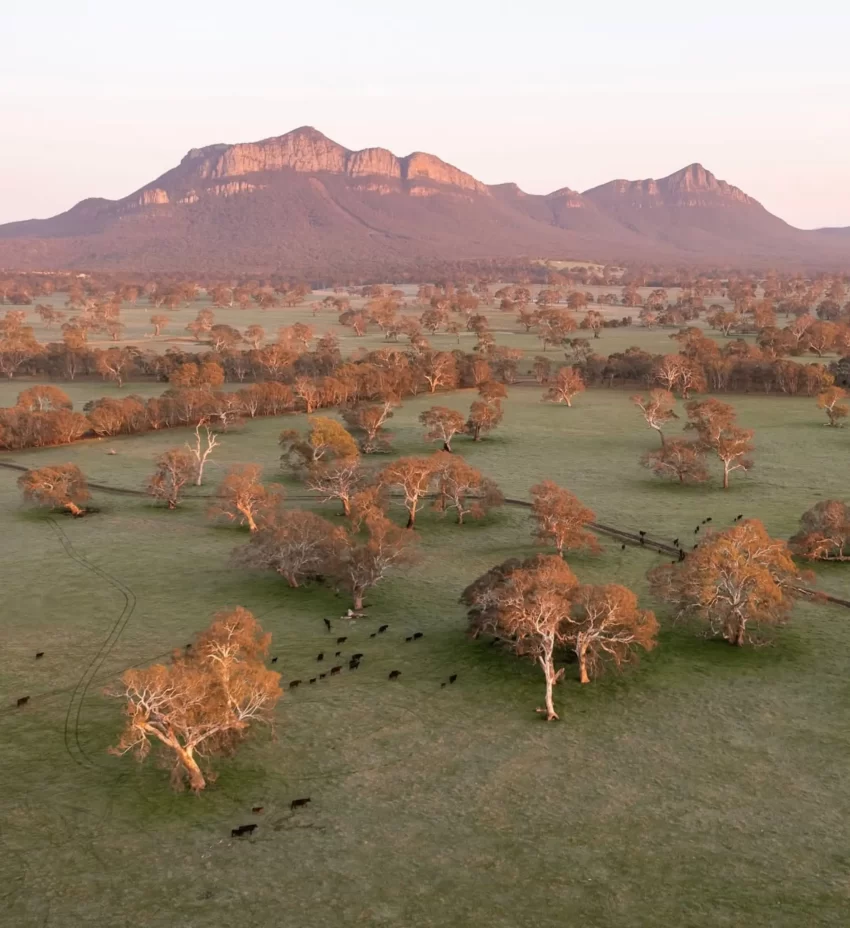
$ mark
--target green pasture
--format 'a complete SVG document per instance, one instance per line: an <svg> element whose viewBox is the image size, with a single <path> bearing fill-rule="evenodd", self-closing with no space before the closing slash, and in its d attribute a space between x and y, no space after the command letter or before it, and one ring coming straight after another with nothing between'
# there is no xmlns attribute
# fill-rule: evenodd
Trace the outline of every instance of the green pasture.
<svg viewBox="0 0 850 928"><path fill-rule="evenodd" d="M0 740L0 889L5 923L16 928L143 925L156 928L275 924L290 926L564 926L591 928L846 925L848 902L848 682L850 613L836 606L799 603L792 622L768 646L739 650L699 638L650 600L644 577L661 556L603 539L603 554L569 559L580 579L629 584L662 619L660 646L621 676L609 674L582 689L570 671L555 695L562 722L546 725L533 711L542 701L542 677L533 666L466 637L461 588L492 564L533 550L526 511L508 506L464 528L426 513L419 529L420 563L372 591L368 619L349 624L338 618L348 603L321 586L290 591L276 576L250 574L231 566L230 554L247 534L206 520L207 500L195 497L171 514L142 496L92 492L99 513L78 521L23 508L13 471L0 468ZM718 479L699 489L663 484L637 463L658 441L622 391L591 390L569 408L542 404L538 387L512 389L503 426L483 443L457 439L455 449L516 497L547 477L573 490L606 523L692 543L694 527L707 517L721 528L742 511L787 538L803 510L821 498L846 497L850 431L826 428L812 398L734 397L741 424L756 429L756 468L723 492ZM121 728L121 706L101 691L123 668L164 658L207 624L211 613L237 605L251 609L270 633L284 680L306 681L280 701L274 734L261 731L231 760L217 761L218 778L200 798L170 792L165 771L106 753ZM177 430L0 457L29 466L72 460L95 482L141 489L159 452L187 441L189 432ZM203 494L233 462L259 462L268 479L281 479L276 435L304 418L256 419L221 438ZM429 453L416 417L433 402L466 410L475 394L465 391L407 401L390 422L397 454ZM348 636L341 653L365 652L361 669L310 685L319 651L334 653L336 635ZM817 571L820 588L849 595L847 568ZM111 391L96 383L69 387L76 405ZM231 827L257 821L254 838L231 840ZM290 800L308 795L312 804L292 814ZM3 385L0 402L8 403L20 385ZM388 634L369 638L386 621ZM300 488L283 478L293 498Z"/></svg>

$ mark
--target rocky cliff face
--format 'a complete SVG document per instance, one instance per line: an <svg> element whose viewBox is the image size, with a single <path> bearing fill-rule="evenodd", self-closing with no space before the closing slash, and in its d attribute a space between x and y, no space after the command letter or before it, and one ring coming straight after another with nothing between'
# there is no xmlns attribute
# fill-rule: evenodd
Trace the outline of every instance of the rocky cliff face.
<svg viewBox="0 0 850 928"><path fill-rule="evenodd" d="M618 202L627 208L650 208L664 206L691 207L710 207L740 205L759 206L758 202L736 187L718 179L701 165L695 163L662 179L649 179L633 181L618 179L584 192L584 196L598 203L614 205Z"/></svg>
<svg viewBox="0 0 850 928"><path fill-rule="evenodd" d="M311 127L302 127L284 135L254 143L238 144L230 146L221 144L191 150L180 163L179 180L219 181L251 174L273 172L289 169L301 173L329 173L351 177L370 176L415 182L410 191L421 191L421 181L425 180L489 196L488 188L472 177L432 155L417 151L401 159L384 148L369 148L358 151L348 150ZM142 191L140 198L153 197L153 186ZM208 186L210 193L218 193L221 184ZM168 201L152 198L138 205ZM155 196L159 196L165 191L158 191Z"/></svg>
<svg viewBox="0 0 850 928"><path fill-rule="evenodd" d="M307 126L278 137L247 144L219 144L191 150L176 167L120 200L86 199L58 217L0 225L0 267L73 268L263 273L284 268L290 273L382 276L421 263L526 256L622 261L752 262L769 267L785 261L821 266L847 266L849 232L819 233L794 230L741 191L694 164L659 180L616 180L582 194L565 187L547 195L527 194L513 184L487 186L435 156L417 151L402 158L381 147L352 151Z"/></svg>

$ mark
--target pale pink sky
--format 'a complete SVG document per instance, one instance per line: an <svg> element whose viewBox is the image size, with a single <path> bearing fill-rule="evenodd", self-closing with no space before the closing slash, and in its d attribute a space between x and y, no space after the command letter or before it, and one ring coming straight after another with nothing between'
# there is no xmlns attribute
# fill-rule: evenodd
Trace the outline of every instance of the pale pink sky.
<svg viewBox="0 0 850 928"><path fill-rule="evenodd" d="M791 5L719 0L709 5L603 0L580 8L554 0L525 3L433 0L424 7L380 0L326 0L321 4L254 3L240 8L217 0L151 0L142 7L99 0L49 0L4 11L4 45L0 63L0 222L56 214L86 196L122 197L176 164L189 148L217 142L252 141L309 123L347 147L384 146L402 155L416 149L433 152L489 184L513 180L529 192L544 193L565 185L581 190L617 177L660 177L695 161L754 196L775 214L798 226L850 225L847 153L850 148L850 65L845 46L850 14L820 0Z"/></svg>

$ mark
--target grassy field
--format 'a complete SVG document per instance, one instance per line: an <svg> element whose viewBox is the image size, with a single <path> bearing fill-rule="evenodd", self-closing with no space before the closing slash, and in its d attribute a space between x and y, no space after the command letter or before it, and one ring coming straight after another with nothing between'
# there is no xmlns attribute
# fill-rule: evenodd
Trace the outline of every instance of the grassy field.
<svg viewBox="0 0 850 928"><path fill-rule="evenodd" d="M170 514L140 498L94 492L101 513L83 520L51 519L22 508L13 472L0 468L1 555L3 562L0 683L0 887L7 924L17 926L223 926L231 924L437 926L758 926L845 925L848 897L848 613L836 607L801 603L773 646L736 651L672 626L661 609L662 641L637 667L582 688L571 676L555 694L563 722L545 726L535 714L543 684L534 667L465 637L459 590L495 561L532 551L527 514L505 507L482 523L459 528L429 513L421 520L421 563L373 592L370 618L345 627L345 652L365 651L362 669L286 694L279 707L275 738L259 734L231 761L218 762L219 779L201 798L170 793L164 771L105 753L121 728L120 705L101 695L105 684L127 666L150 662L187 642L215 610L244 604L271 630L285 681L315 674L315 654L330 644L321 618L339 615L346 603L323 588L290 591L276 577L246 574L230 566L229 553L246 538L240 530L209 525L201 498ZM459 440L455 448L516 496L546 476L572 489L605 521L667 538L687 537L707 515L721 527L740 512L763 519L773 533L786 537L813 501L846 495L847 431L826 429L812 399L735 398L741 424L756 429L756 468L730 488L681 489L658 482L636 462L657 441L621 391L588 391L572 409L543 405L538 389L518 387L510 394L504 426L480 446ZM140 488L158 451L184 442L186 433L169 432L4 457L27 465L73 460L96 482ZM257 461L277 478L277 434L294 419L260 419L225 437L208 471L211 485L232 462ZM580 579L626 583L651 607L644 576L659 556L603 540L603 555L570 559ZM391 422L398 453L427 453L416 418L434 399L407 402ZM820 587L848 595L847 570L818 570ZM256 820L260 827L250 840L231 840L230 828ZM93 383L73 388L76 403L106 391ZM463 391L437 401L464 410L474 395ZM311 796L307 810L289 813L290 799ZM386 637L368 638L380 622L391 623ZM33 697L25 710L10 708L21 694ZM450 672L460 675L454 687L439 688ZM426 636L412 645L403 637L418 629ZM386 681L390 669L403 671L397 684Z"/></svg>
<svg viewBox="0 0 850 928"><path fill-rule="evenodd" d="M130 345L161 351L176 347L191 350L203 347L184 329L200 309L213 308L217 322L231 325L243 331L250 325L259 324L266 330L267 340L273 340L281 326L302 322L312 326L318 334L332 330L340 339L343 352L347 354L359 349L372 349L386 344L382 332L373 325L364 337L355 337L349 328L338 325L336 313L320 310L314 316L313 307L332 291L316 291L308 295L303 305L295 307L277 307L264 311L253 304L244 311L237 306L226 308L213 307L204 292L194 303L171 310L153 308L143 297L134 305L124 303L120 314L125 330L121 339L115 343L103 334L93 335L90 340L92 346ZM677 350L668 337L678 329L673 327L648 330L637 324L623 329L605 329L593 349L605 355L636 345L650 352L667 352ZM522 348L529 357L541 352L541 344L535 333L526 334L515 320L515 314L499 312L497 305L481 307L479 311L488 316L498 344ZM47 329L31 307L13 307L25 310L39 340L45 342L60 339L58 327ZM637 321L639 309L603 304L591 304L606 317L619 319L630 314ZM424 308L416 300L416 287L404 285L405 304L401 311L419 316ZM451 350L459 345L455 335L440 333L428 339L436 349ZM152 314L166 315L169 321L160 336L153 338L149 319ZM37 300L66 312L64 293ZM461 332L460 347L469 352L475 343L474 333ZM603 293L618 292L618 288L589 286L585 289L597 298ZM721 342L724 337L707 328L703 321L696 323ZM729 300L719 296L708 300L730 308ZM366 300L355 297L350 300L354 308L365 306ZM675 288L668 291L670 301L675 302L681 292ZM642 288L638 291L645 297L651 292L651 288ZM534 295L540 287L531 287ZM589 335L580 331L575 335Z"/></svg>

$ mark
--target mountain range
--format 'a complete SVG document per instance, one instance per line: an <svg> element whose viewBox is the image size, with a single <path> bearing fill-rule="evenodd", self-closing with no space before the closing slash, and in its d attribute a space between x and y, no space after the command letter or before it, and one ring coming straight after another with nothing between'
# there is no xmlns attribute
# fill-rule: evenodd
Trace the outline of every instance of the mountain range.
<svg viewBox="0 0 850 928"><path fill-rule="evenodd" d="M581 193L565 187L544 196L525 193L515 184L486 185L433 155L417 152L400 158L382 147L351 151L309 126L254 143L218 144L190 150L178 165L123 199L87 198L56 217L0 224L0 267L23 269L73 269L265 274L273 272L319 276L391 272L437 262L523 257L737 266L841 267L850 265L850 229L798 230L767 211L760 203L696 163L659 180L614 180Z"/></svg>

